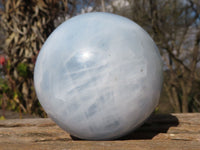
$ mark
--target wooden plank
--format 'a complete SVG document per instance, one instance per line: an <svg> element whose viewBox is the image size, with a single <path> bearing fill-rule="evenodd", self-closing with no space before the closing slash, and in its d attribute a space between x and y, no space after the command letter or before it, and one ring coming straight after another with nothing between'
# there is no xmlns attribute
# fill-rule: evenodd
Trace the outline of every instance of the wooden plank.
<svg viewBox="0 0 200 150"><path fill-rule="evenodd" d="M81 140L73 138L67 133L58 127L51 119L47 118L20 119L16 119L0 120L0 150L8 150L21 149L25 150L40 149L48 149L46 150L55 149L64 149L82 149L86 150L95 149L99 150L106 149L137 149L141 150L145 149L152 150L179 149L188 150L186 149L199 150L200 148L200 113L176 114L157 115L153 115L139 128L135 131L126 136L116 140L108 141L89 141Z"/></svg>

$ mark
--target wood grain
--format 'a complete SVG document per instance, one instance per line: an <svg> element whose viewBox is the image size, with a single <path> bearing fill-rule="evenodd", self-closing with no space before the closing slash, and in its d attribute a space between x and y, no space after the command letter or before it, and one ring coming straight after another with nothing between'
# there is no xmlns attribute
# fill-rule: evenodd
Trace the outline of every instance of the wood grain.
<svg viewBox="0 0 200 150"><path fill-rule="evenodd" d="M33 149L42 150L63 150L74 149L93 150L91 149L100 150L104 149L109 150L127 149L150 150L166 150L170 149L195 150L200 150L200 113L189 113L185 114L173 114L157 115L153 115L139 128L135 131L119 139L114 140L110 141L89 141L81 140L71 136L67 133L58 127L51 119L47 118L20 119L16 119L0 120L0 150L35 150Z"/></svg>

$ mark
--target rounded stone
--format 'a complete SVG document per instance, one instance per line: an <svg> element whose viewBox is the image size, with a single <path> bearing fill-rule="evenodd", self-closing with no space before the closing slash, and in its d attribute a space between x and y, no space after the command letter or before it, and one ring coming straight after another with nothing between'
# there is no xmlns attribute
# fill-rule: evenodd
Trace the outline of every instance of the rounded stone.
<svg viewBox="0 0 200 150"><path fill-rule="evenodd" d="M34 72L34 82L37 96L44 109L51 118L62 128L72 135L83 139L96 140L102 140L115 139L128 133L143 123L153 111L158 103L162 85L162 61L158 50L155 44L149 35L138 25L129 19L116 15L108 13L102 13L90 13L77 16L66 21L62 24L48 37L41 50L37 59Z"/></svg>

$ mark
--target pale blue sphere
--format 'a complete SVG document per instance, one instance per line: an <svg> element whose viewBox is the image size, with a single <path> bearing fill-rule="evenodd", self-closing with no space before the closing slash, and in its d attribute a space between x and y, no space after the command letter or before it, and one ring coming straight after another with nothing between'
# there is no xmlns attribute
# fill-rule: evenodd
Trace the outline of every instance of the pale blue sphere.
<svg viewBox="0 0 200 150"><path fill-rule="evenodd" d="M108 13L88 13L74 17L66 21L57 28L49 37L44 44L38 56L34 72L34 82L37 95L41 104L49 116L62 128L72 135L83 139L96 140L105 140L118 138L130 132L143 123L153 111L159 100L163 80L162 71L162 61L158 50L155 44L149 35L138 25L129 19L116 15Z"/></svg>

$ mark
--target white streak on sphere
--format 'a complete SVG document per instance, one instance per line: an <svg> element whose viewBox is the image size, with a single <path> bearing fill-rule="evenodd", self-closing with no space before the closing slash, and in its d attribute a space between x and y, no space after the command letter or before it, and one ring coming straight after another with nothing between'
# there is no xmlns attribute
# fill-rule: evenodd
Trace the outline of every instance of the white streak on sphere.
<svg viewBox="0 0 200 150"><path fill-rule="evenodd" d="M135 23L130 20L123 17L107 13L87 13L89 14L80 15L68 20L58 27L49 37L43 46L36 63L34 75L34 82L37 95L40 102L49 116L62 128L73 135L84 139L99 140L114 139L130 132L143 122L149 116L156 106L158 102L162 85L162 64L159 52L155 44L148 34L140 27Z"/></svg>

